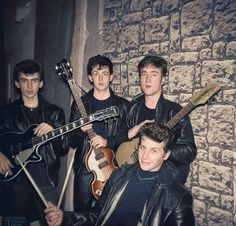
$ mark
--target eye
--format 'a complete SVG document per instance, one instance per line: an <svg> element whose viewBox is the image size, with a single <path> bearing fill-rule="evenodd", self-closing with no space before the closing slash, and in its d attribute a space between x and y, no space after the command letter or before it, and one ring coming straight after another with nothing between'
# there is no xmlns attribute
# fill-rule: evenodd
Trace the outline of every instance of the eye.
<svg viewBox="0 0 236 226"><path fill-rule="evenodd" d="M159 75L157 73L153 73L152 72L151 76L155 77Z"/></svg>
<svg viewBox="0 0 236 226"><path fill-rule="evenodd" d="M162 150L158 148L154 148L150 150L152 151L150 152L155 153L160 153Z"/></svg>
<svg viewBox="0 0 236 226"><path fill-rule="evenodd" d="M106 72L102 74L105 76L109 76L109 74L110 73Z"/></svg>
<svg viewBox="0 0 236 226"><path fill-rule="evenodd" d="M22 79L19 80L19 82L24 83L28 80L22 78Z"/></svg>
<svg viewBox="0 0 236 226"><path fill-rule="evenodd" d="M139 148L141 150L145 150L145 147L142 145L140 145Z"/></svg>

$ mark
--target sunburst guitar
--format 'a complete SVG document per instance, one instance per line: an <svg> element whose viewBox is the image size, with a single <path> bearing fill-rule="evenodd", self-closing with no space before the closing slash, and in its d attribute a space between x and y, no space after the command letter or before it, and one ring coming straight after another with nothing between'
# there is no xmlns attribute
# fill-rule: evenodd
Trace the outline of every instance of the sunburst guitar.
<svg viewBox="0 0 236 226"><path fill-rule="evenodd" d="M183 107L171 120L167 122L166 126L167 126L171 129L175 127L178 123L182 119L191 111L196 107L200 105L204 105L207 101L221 89L218 85L218 84L212 82L208 82L205 87L198 92L194 95L193 96L186 106ZM116 154L116 159L119 166L123 165L124 164L131 164L137 161L138 157L137 146L139 141L139 137L134 139L123 143L118 147Z"/></svg>

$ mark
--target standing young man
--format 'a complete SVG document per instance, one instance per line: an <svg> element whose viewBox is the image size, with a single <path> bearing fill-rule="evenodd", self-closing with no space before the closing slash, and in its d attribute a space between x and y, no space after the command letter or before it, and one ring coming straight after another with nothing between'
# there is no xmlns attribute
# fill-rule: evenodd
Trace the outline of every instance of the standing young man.
<svg viewBox="0 0 236 226"><path fill-rule="evenodd" d="M145 123L153 120L164 125L182 109L180 105L164 98L162 92L162 87L164 83L164 77L167 73L167 61L161 57L154 55L148 55L142 59L138 65L138 69L141 87L143 95L133 101L129 115L129 128L131 128L128 132L129 139L134 138L137 134L140 127ZM189 117L185 116L173 129L174 137L174 144L171 151L171 154L167 162L167 168L177 180L184 184L186 182L190 168L190 163L196 158L196 148L192 128Z"/></svg>
<svg viewBox="0 0 236 226"><path fill-rule="evenodd" d="M141 130L139 131L140 139L138 147L138 160L137 164L125 165L114 171L107 183L101 197L98 201L95 207L86 213L64 212L64 213L53 205L49 203L49 207L45 210L47 222L49 226L58 226L62 224L69 226L77 225L96 226L175 226L194 226L195 224L192 208L192 197L185 187L175 180L166 168L166 161L171 154L172 140L173 136L169 128L156 123L147 123L141 127Z"/></svg>
<svg viewBox="0 0 236 226"><path fill-rule="evenodd" d="M33 136L41 136L51 131L55 128L62 126L65 122L65 116L63 110L59 107L47 102L39 93L44 84L44 75L42 66L34 60L29 59L19 62L14 68L13 76L15 86L19 92L20 98L13 102L5 106L0 109L0 133L16 132L23 133L33 124L38 124L34 130ZM39 196L23 171L15 178L7 182L2 182L1 186L3 197L0 198L3 203L3 209L1 214L5 217L5 225L19 224L26 225L35 220L41 220L42 226L45 222L43 213L44 205ZM59 137L44 145L40 146L39 150L42 160L38 162L29 163L26 167L46 198L56 203L57 199L56 185L57 185L59 165L59 156L67 153L70 144L66 138ZM3 152L11 150L0 150L0 173L4 175L11 175L13 165Z"/></svg>
<svg viewBox="0 0 236 226"><path fill-rule="evenodd" d="M97 150L100 148L108 148L116 152L116 149L123 139L124 134L116 135L121 129L127 128L126 119L126 110L127 112L129 101L114 94L110 87L113 77L113 64L108 57L101 55L97 55L90 58L87 65L87 70L89 81L92 83L93 87L89 92L82 96L82 101L88 115L103 109L113 106L119 107L119 115L114 119L112 118L105 121L95 122L73 132L71 136L71 146L76 149L75 163L74 168L75 172L74 189L74 209L81 211L90 209L92 204L95 199L91 187L94 178L92 172L90 172L87 166L86 158L91 148ZM73 121L81 117L80 113L75 102L71 106L71 114L70 121ZM92 129L96 135L89 141L88 131ZM96 160L99 160L93 164L100 164L99 159Z"/></svg>

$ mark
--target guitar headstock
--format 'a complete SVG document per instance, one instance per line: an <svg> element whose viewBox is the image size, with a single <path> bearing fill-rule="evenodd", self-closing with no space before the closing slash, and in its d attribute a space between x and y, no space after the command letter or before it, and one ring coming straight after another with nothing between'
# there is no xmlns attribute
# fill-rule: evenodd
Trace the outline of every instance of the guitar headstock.
<svg viewBox="0 0 236 226"><path fill-rule="evenodd" d="M104 109L96 111L93 115L97 121L101 121L108 118L115 117L119 115L119 110L117 106L111 106L111 107Z"/></svg>
<svg viewBox="0 0 236 226"><path fill-rule="evenodd" d="M208 82L205 87L198 92L194 95L193 96L190 101L194 106L201 105L205 104L209 99L221 89L219 85L215 83L211 82Z"/></svg>
<svg viewBox="0 0 236 226"><path fill-rule="evenodd" d="M61 77L67 81L71 80L72 78L73 80L72 67L71 69L70 64L66 59L62 59L55 67L57 74Z"/></svg>

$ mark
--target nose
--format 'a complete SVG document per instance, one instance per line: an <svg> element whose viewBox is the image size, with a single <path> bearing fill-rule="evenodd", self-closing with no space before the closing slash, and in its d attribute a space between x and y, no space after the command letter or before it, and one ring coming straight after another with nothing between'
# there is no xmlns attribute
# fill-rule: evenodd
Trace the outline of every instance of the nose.
<svg viewBox="0 0 236 226"><path fill-rule="evenodd" d="M103 74L101 73L100 72L98 77L100 81L103 79Z"/></svg>
<svg viewBox="0 0 236 226"><path fill-rule="evenodd" d="M32 81L30 79L27 84L28 88L31 88L32 86Z"/></svg>
<svg viewBox="0 0 236 226"><path fill-rule="evenodd" d="M144 150L142 153L142 157L143 159L147 159L148 157L148 150Z"/></svg>
<svg viewBox="0 0 236 226"><path fill-rule="evenodd" d="M151 75L147 74L146 77L146 81L150 81L151 79Z"/></svg>

